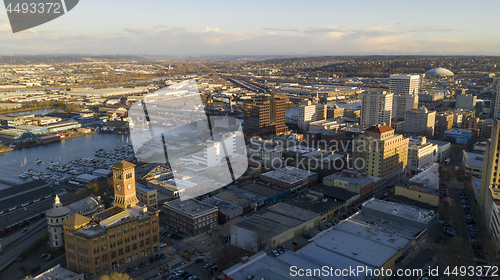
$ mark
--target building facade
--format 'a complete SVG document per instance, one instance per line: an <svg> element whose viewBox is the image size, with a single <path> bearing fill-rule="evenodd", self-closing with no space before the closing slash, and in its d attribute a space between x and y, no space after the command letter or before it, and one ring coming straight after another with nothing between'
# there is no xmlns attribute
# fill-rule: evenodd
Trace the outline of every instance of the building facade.
<svg viewBox="0 0 500 280"><path fill-rule="evenodd" d="M217 207L192 199L183 201L179 199L167 202L163 206L164 216L164 220L169 229L187 233L191 235L196 235L200 233L206 232L216 227L218 223L218 211Z"/></svg>
<svg viewBox="0 0 500 280"><path fill-rule="evenodd" d="M394 74L390 76L390 92L396 95L409 95L418 94L419 90L420 80L420 75L400 75Z"/></svg>
<svg viewBox="0 0 500 280"><path fill-rule="evenodd" d="M373 195L377 195L386 190L383 188L399 182L404 178L407 165L408 149L409 138L405 138L401 135L396 135L394 129L386 125L373 126L367 129L364 134L360 135L359 140L353 142L354 148L352 163L352 167L368 174L370 176L382 178L382 187Z"/></svg>
<svg viewBox="0 0 500 280"><path fill-rule="evenodd" d="M393 98L394 94L383 91L368 91L363 93L362 100L361 119L360 123L364 126L371 126L381 124L385 124L390 126L391 122L393 102Z"/></svg>
<svg viewBox="0 0 500 280"><path fill-rule="evenodd" d="M288 129L285 124L285 106L286 100L280 97L272 96L268 94L264 94L253 98L244 103L244 132L248 137L253 136L268 136L276 134L286 133Z"/></svg>
<svg viewBox="0 0 500 280"><path fill-rule="evenodd" d="M109 273L123 266L154 255L154 253L159 251L159 231L158 210L150 206L138 206L137 202L135 184L134 165L123 160L113 166L114 201L113 206L91 217L86 217L79 214L74 214L63 220L64 236L67 268L76 272L84 273L86 277L98 276Z"/></svg>
<svg viewBox="0 0 500 280"><path fill-rule="evenodd" d="M437 145L427 141L426 136L419 136L417 144L413 145L408 148L408 156L407 173L413 174L417 174L424 170L427 167L437 162L438 162L438 147Z"/></svg>
<svg viewBox="0 0 500 280"><path fill-rule="evenodd" d="M309 131L309 123L326 119L327 111L327 104L312 104L309 100L300 103L302 104L298 106L298 124L299 128L303 131Z"/></svg>
<svg viewBox="0 0 500 280"><path fill-rule="evenodd" d="M494 243L497 254L500 254L500 184L500 170L498 161L500 156L499 143L500 145L500 121L495 119L493 123L491 138L486 141L486 150L483 163L479 197L479 204L489 233Z"/></svg>
<svg viewBox="0 0 500 280"><path fill-rule="evenodd" d="M394 95L393 102L393 108L392 117L395 118L400 119L404 119L406 111L408 111L412 109L417 109L418 107L418 94L409 94L405 95Z"/></svg>
<svg viewBox="0 0 500 280"><path fill-rule="evenodd" d="M429 112L426 107L422 107L418 109L412 109L406 112L404 127L404 132L411 134L424 135L428 137L434 137L435 118L436 112Z"/></svg>

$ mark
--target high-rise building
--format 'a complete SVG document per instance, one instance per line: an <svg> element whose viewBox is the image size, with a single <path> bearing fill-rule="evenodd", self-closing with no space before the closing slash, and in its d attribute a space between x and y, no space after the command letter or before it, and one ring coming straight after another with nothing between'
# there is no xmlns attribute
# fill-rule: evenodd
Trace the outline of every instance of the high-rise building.
<svg viewBox="0 0 500 280"><path fill-rule="evenodd" d="M409 140L401 135L396 135L394 129L386 125L377 125L366 129L365 133L359 136L359 140L354 141L353 156L353 160L351 166L364 172L371 176L382 178L382 184L386 187L399 182L404 178L407 165L408 148ZM379 193L386 190L382 188L374 195L379 195Z"/></svg>
<svg viewBox="0 0 500 280"><path fill-rule="evenodd" d="M420 77L419 75L398 75L394 74L390 76L390 92L396 95L409 95L418 94L419 91Z"/></svg>
<svg viewBox="0 0 500 280"><path fill-rule="evenodd" d="M492 118L499 119L500 117L500 84L497 83L497 87L496 90L494 90L491 100L490 110L490 114Z"/></svg>
<svg viewBox="0 0 500 280"><path fill-rule="evenodd" d="M400 119L404 119L406 111L408 111L412 109L417 109L418 107L418 94L409 94L405 95L394 95L393 102L393 106L392 117L395 118Z"/></svg>
<svg viewBox="0 0 500 280"><path fill-rule="evenodd" d="M430 137L434 136L435 119L436 113L435 111L429 112L426 107L422 107L418 109L412 109L406 112L404 127L404 132L407 133L428 136L426 137Z"/></svg>
<svg viewBox="0 0 500 280"><path fill-rule="evenodd" d="M404 119L406 111L418 108L418 96L420 80L420 75L390 75L390 88L389 92L394 94L393 104L393 108L392 117L399 119Z"/></svg>
<svg viewBox="0 0 500 280"><path fill-rule="evenodd" d="M90 217L86 217L79 214L74 214L63 220L64 237L67 267L71 270L89 275L96 276L102 275L144 258L153 256L155 252L159 252L159 233L158 210L148 205L144 206L137 206L138 200L136 196L134 165L124 160L112 166L115 199L112 207Z"/></svg>
<svg viewBox="0 0 500 280"><path fill-rule="evenodd" d="M383 91L368 91L363 93L362 99L361 120L361 125L366 126L371 126L381 124L385 124L389 126L391 123L393 99L394 94Z"/></svg>
<svg viewBox="0 0 500 280"><path fill-rule="evenodd" d="M249 100L244 103L244 132L248 137L255 136L268 136L276 134L286 133L288 129L285 124L285 107L286 101L283 97L272 96L269 94L262 94Z"/></svg>
<svg viewBox="0 0 500 280"><path fill-rule="evenodd" d="M307 100L303 102L298 106L298 125L301 130L305 132L309 130L309 123L326 119L327 109L327 104L313 104Z"/></svg>
<svg viewBox="0 0 500 280"><path fill-rule="evenodd" d="M500 121L496 119L493 122L491 138L486 141L486 148L483 161L482 174L479 197L479 204L488 230L487 231L491 236L495 246L496 252L500 255L500 183L500 168L499 164L500 152L499 146L500 138Z"/></svg>

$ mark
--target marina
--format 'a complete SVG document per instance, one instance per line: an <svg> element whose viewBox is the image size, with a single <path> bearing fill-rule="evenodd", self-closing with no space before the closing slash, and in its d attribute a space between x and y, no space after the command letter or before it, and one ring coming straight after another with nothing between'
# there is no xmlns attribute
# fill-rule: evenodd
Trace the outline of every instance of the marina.
<svg viewBox="0 0 500 280"><path fill-rule="evenodd" d="M13 182L19 184L31 181L33 179L42 179L56 183L69 178L85 173L89 173L96 169L106 168L110 165L121 160L131 160L134 155L130 139L127 135L109 134L92 134L65 140L60 142L55 142L49 145L38 146L11 151L4 154L0 160L0 177L10 184L0 183L0 189L10 188Z"/></svg>

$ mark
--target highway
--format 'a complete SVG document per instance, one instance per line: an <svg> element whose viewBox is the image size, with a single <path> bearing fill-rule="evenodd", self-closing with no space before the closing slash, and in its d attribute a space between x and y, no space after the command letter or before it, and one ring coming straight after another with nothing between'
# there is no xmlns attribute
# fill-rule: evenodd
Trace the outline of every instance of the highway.
<svg viewBox="0 0 500 280"><path fill-rule="evenodd" d="M6 240L6 247L0 255L0 271L2 270L18 258L20 254L28 248L35 242L43 236L47 231L47 224L45 218L26 227L28 231L24 232L20 231L10 236L2 241Z"/></svg>

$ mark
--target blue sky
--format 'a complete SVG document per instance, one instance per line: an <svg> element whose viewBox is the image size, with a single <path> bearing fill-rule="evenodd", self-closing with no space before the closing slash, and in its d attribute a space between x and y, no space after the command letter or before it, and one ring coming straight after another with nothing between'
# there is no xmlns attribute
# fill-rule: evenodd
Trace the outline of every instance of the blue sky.
<svg viewBox="0 0 500 280"><path fill-rule="evenodd" d="M146 0L141 1L121 0L81 0L77 6L67 14L48 23L20 33L12 34L5 9L0 10L0 54L78 53L85 54L140 54L180 56L187 55L352 55L375 54L475 54L500 55L500 30L497 12L500 7L500 1L483 1L479 4L468 1L265 1L184 1Z"/></svg>

